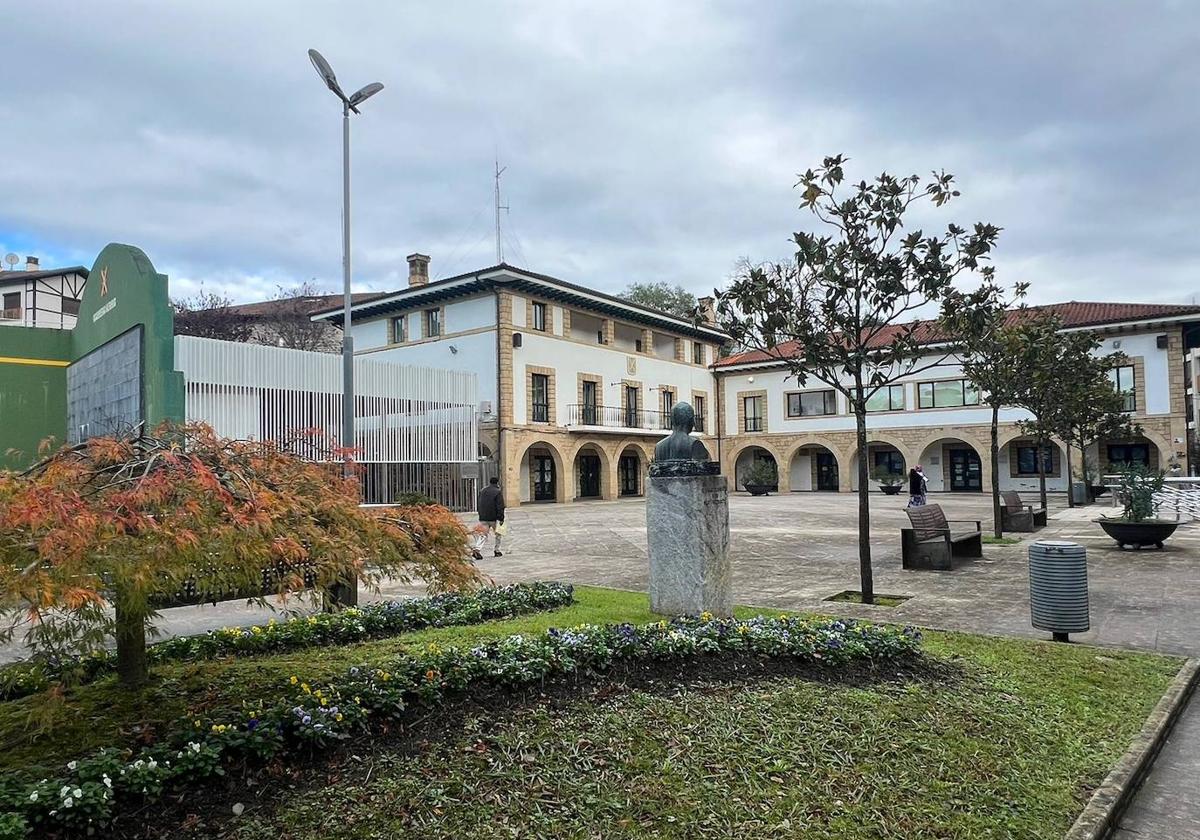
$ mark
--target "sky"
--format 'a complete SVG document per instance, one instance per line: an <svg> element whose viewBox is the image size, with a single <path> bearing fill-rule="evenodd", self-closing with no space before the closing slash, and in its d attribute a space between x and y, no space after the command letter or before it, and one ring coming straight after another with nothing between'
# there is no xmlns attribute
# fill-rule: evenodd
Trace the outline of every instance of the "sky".
<svg viewBox="0 0 1200 840"><path fill-rule="evenodd" d="M189 0L97 3L7 0L1 4L0 252L40 256L43 267L90 264L110 240L138 245L170 280L173 297L190 297L202 288L245 303L305 281L335 292L341 284L341 107L307 61L307 48L320 49L348 91L377 80L386 86L352 118L354 289L390 290L405 285L409 252L431 254L431 276L440 278L495 264L492 173L496 157L503 167L505 261L613 293L634 282L666 281L703 294L723 286L738 260L787 259L793 230L820 228L799 203L796 175L831 154L846 154L851 179L946 170L954 174L963 196L940 210L923 209L912 222L928 230L985 220L1004 228L994 260L1000 281L1030 283L1029 301L1098 300L1193 302L1200 294L1200 2L771 1L737 2L342 2Z"/></svg>

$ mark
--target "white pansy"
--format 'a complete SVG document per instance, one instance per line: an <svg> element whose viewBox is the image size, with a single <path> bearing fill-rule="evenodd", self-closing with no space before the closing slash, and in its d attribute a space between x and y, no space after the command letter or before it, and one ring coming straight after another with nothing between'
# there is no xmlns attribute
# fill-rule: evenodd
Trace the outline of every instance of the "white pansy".
<svg viewBox="0 0 1200 840"><path fill-rule="evenodd" d="M71 797L67 797L63 802L63 808L70 808L74 806L74 801Z"/></svg>
<svg viewBox="0 0 1200 840"><path fill-rule="evenodd" d="M78 798L82 797L82 792L80 788L76 787L72 792L73 797Z"/></svg>
<svg viewBox="0 0 1200 840"><path fill-rule="evenodd" d="M30 792L29 798L32 803L38 801L39 795L37 791Z"/></svg>
<svg viewBox="0 0 1200 840"><path fill-rule="evenodd" d="M66 765L68 770L72 771L76 770L78 765L77 761L72 760Z"/></svg>

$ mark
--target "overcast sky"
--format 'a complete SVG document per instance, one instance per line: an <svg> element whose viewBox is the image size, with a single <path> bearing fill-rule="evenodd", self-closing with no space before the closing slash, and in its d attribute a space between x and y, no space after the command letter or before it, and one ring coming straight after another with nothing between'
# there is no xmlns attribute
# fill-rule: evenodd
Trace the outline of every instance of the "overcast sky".
<svg viewBox="0 0 1200 840"><path fill-rule="evenodd" d="M1200 2L1136 2L761 2L329 3L206 0L93 3L7 0L1 10L0 251L40 255L43 265L89 264L109 240L140 245L181 296L204 287L246 302L310 278L331 291L340 287L340 108L307 61L308 47L321 49L349 91L376 79L387 87L353 119L355 289L391 289L405 283L407 253L431 253L433 276L442 277L494 264L491 178L494 154L504 167L506 261L614 293L633 281L668 280L701 293L723 283L736 260L787 257L791 232L813 223L797 206L796 174L832 152L847 154L853 178L944 169L956 175L964 197L921 223L990 221L1003 227L996 264L1002 280L1031 282L1031 300L1191 301L1200 290Z"/></svg>

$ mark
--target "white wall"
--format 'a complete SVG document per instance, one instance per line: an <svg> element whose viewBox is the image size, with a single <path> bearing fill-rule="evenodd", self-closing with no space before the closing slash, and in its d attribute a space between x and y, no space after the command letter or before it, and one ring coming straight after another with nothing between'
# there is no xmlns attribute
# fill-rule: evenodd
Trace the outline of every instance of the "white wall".
<svg viewBox="0 0 1200 840"><path fill-rule="evenodd" d="M1131 357L1142 357L1145 364L1145 382L1137 384L1144 388L1145 412L1149 415L1170 414L1170 382L1168 350L1158 349L1156 345L1157 337L1161 332L1116 336L1104 340L1099 353L1106 354L1118 350Z"/></svg>
<svg viewBox="0 0 1200 840"><path fill-rule="evenodd" d="M599 400L604 406L622 406L622 379L638 380L642 383L641 406L649 410L659 410L661 405L659 386L667 386L675 391L677 400L691 402L693 390L707 394L706 411L712 418L714 386L713 378L707 369L666 359L623 352L612 347L583 344L526 331L522 347L514 349L514 421L520 425L528 422L526 399L526 365L555 369L557 404L557 425L566 425L569 420L569 406L578 402L577 374L584 373L599 375L603 380ZM628 367L629 359L635 360L636 373L630 373ZM708 430L713 431L711 419Z"/></svg>

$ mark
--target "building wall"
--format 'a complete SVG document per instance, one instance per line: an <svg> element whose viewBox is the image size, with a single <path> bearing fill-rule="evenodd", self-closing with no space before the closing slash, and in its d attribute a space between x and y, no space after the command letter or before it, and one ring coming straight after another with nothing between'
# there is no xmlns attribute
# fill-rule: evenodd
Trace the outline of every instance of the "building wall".
<svg viewBox="0 0 1200 840"><path fill-rule="evenodd" d="M797 418L787 418L786 394L790 392L828 389L825 384L811 379L803 386L781 369L720 373L723 432L721 444L723 468L741 487L741 474L752 460L751 447L760 447L775 458L780 472L780 491L814 489L813 453L826 450L836 456L840 491L849 491L856 485L855 420L845 397L837 395L837 414ZM920 409L917 403L919 382L961 378L961 366L946 364L903 380L904 410L868 413L868 439L878 444L893 446L902 453L907 468L921 462L930 480L931 492L949 489L948 450L969 446L979 456L981 484L985 493L990 485L989 443L990 410L987 406ZM1185 378L1180 327L1105 335L1099 354L1124 351L1135 368L1136 420L1144 429L1144 438L1154 444L1151 461L1165 469L1186 459ZM1038 477L1016 474L1017 446L1024 436L1017 422L1031 416L1021 409L1002 409L1000 416L1000 482L1002 489L1037 490ZM758 394L765 396L764 432L745 432L743 397ZM1054 467L1046 482L1050 490L1067 490L1066 449L1056 442L1053 453ZM1106 441L1090 447L1089 461L1102 471L1107 464ZM1079 454L1072 452L1072 469L1079 474ZM1158 347L1159 335L1168 338L1167 348Z"/></svg>
<svg viewBox="0 0 1200 840"><path fill-rule="evenodd" d="M15 326L8 330L0 331L0 469L24 467L37 458L40 442L52 437L57 446L66 441L66 371L71 359L71 337L68 331Z"/></svg>
<svg viewBox="0 0 1200 840"><path fill-rule="evenodd" d="M5 295L18 292L21 296L21 311L18 317L10 317L6 312L0 312L0 326L33 326L69 330L76 325L75 315L63 313L63 296L81 300L86 280L81 273L71 272L31 280L23 276L31 272L13 271L2 271L0 275L0 306Z"/></svg>

